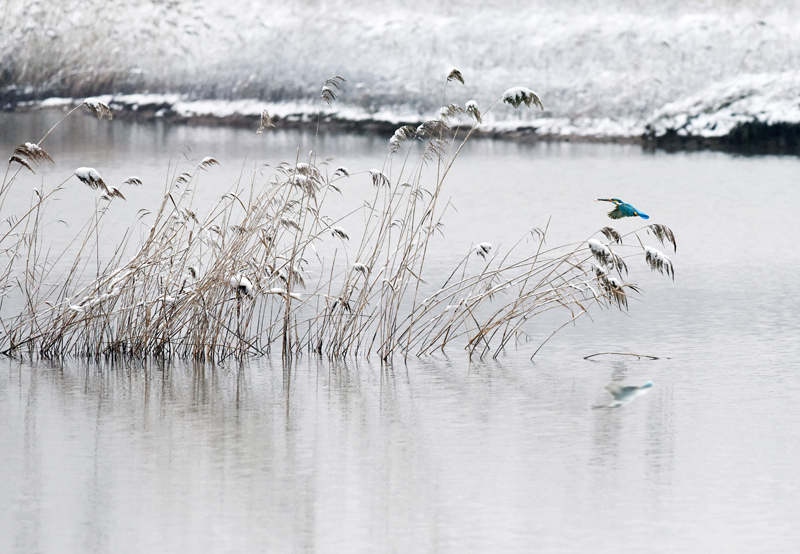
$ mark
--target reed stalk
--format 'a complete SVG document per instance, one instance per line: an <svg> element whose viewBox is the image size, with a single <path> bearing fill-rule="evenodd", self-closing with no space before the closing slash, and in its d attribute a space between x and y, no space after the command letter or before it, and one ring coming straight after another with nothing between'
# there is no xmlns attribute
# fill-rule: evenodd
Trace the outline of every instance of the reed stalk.
<svg viewBox="0 0 800 554"><path fill-rule="evenodd" d="M627 260L639 256L654 270L674 278L674 265L666 255L641 241L648 234L664 245L676 246L674 233L663 225L650 225L623 236L608 227L583 241L552 247L545 244L548 228L530 231L536 247L529 251L522 239L500 259L486 242L468 251L440 284L426 276L426 260L433 240L439 240L450 203L442 196L453 166L487 112L500 103L542 107L538 96L527 88L509 89L482 114L475 103L445 105L437 117L415 127L400 127L391 139L381 168L351 173L343 167L331 172L327 161L319 162L317 152L280 164L266 180L255 173L247 184L241 176L211 207L200 210L194 201L200 175L212 177L217 161L209 156L190 168L171 167L161 203L152 213L144 208L114 247L109 249L102 230L109 202L124 199L119 188L108 186L93 168L80 168L73 175L104 195L64 252L51 252L49 205L63 190L66 180L48 191L37 191L21 214L5 217L0 233L2 287L0 291L0 350L8 355L50 358L77 356L92 358L180 358L217 361L279 352L287 363L304 352L335 359L353 356L376 357L385 363L397 357L423 356L452 345L466 349L471 356L497 355L511 345L533 340L536 320L553 313L564 326L597 309L627 309L629 296L640 289L627 281ZM39 143L20 146L9 161L0 189L0 211L12 186L20 186L20 172L51 160ZM340 192L341 182L369 175L375 191L341 218L326 213L326 199ZM345 81L339 78L327 81L320 99L330 106ZM109 108L89 99L82 104L99 117L111 118ZM268 141L271 122L266 113L260 129ZM423 144L419 156L407 144ZM142 184L132 176L125 186ZM451 73L447 81L464 79ZM106 260L100 253L113 251Z"/></svg>

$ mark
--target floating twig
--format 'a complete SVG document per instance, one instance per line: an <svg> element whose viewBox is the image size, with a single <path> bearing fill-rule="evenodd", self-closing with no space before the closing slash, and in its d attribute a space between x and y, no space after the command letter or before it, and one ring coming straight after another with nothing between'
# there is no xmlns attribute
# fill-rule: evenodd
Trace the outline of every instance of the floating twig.
<svg viewBox="0 0 800 554"><path fill-rule="evenodd" d="M585 361L593 357L603 355L610 355L633 356L639 359L643 358L647 358L653 360L657 360L661 358L655 356L632 353L608 352L602 352L593 354L584 357Z"/></svg>

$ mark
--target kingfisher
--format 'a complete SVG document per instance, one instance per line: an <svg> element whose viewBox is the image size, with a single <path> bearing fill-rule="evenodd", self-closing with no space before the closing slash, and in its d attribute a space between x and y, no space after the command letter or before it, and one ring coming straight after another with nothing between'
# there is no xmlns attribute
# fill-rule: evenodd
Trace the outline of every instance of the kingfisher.
<svg viewBox="0 0 800 554"><path fill-rule="evenodd" d="M630 204L626 203L619 199L615 198L608 199L596 199L596 201L603 201L615 203L616 207L608 213L608 216L613 219L619 219L625 217L631 217L638 216L644 219L649 219L649 216L640 212Z"/></svg>

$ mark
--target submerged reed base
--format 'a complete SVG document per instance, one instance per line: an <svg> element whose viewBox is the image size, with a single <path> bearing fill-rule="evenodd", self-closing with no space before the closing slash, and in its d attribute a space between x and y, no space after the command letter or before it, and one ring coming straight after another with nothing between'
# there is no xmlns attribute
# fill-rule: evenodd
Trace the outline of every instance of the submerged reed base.
<svg viewBox="0 0 800 554"><path fill-rule="evenodd" d="M547 228L530 231L536 245L532 252L518 252L519 245L499 259L488 242L479 244L462 259L444 282L435 285L425 282L426 255L448 207L441 190L456 159L483 117L475 101L462 106L449 104L433 119L418 127L402 127L392 136L382 169L369 169L375 193L343 218L332 219L325 213L326 201L351 174L318 158L316 152L279 165L266 180L255 174L248 185L237 184L202 215L194 202L197 176L218 163L205 157L194 170L172 175L160 205L152 212L143 209L119 243L109 250L100 231L109 203L124 200L124 191L105 182L94 168L79 168L51 191L39 191L24 212L8 215L4 209L11 187L20 185L21 174L53 160L40 146L52 129L39 142L20 145L10 157L0 192L0 253L4 262L0 272L0 350L7 355L35 357L176 357L211 361L279 352L286 360L304 352L332 358L363 356L388 361L397 356L421 356L454 344L465 348L472 355L497 355L511 344L531 340L526 327L546 312L563 313L564 326L595 308L628 309L628 295L638 289L624 280L629 256L641 257L654 270L675 278L671 260L654 248L644 246L639 235L651 234L662 244L676 244L671 230L661 225L645 225L627 245L611 226L600 230L596 238L556 247L546 246ZM51 252L47 208L73 175L100 194L95 213L70 243L75 259ZM519 86L505 92L489 109L502 102L514 107L542 105L536 93ZM320 95L325 104L334 103L344 80L337 77L326 82ZM112 118L108 107L90 98L83 105L99 117ZM268 133L273 123L265 111L258 132ZM454 120L471 122L459 136ZM407 141L423 142L418 156ZM142 182L133 176L122 184L134 187ZM464 80L455 69L446 82ZM144 225L147 230L137 238L134 229ZM479 271L468 260L482 258ZM100 252L115 252L103 261Z"/></svg>

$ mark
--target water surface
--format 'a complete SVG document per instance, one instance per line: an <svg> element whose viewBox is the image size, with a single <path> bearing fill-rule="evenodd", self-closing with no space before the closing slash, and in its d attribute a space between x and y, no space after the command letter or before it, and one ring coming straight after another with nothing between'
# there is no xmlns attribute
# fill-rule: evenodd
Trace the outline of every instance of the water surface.
<svg viewBox="0 0 800 554"><path fill-rule="evenodd" d="M599 312L556 335L531 363L530 354L556 328L552 320L531 329L536 340L512 349L495 360L469 360L458 350L384 366L362 359L336 363L305 357L290 369L269 358L215 367L134 363L113 366L71 361L58 365L2 360L0 373L0 552L597 552L796 552L800 546L800 451L799 300L796 296L800 199L800 159L785 157L735 157L720 153L644 153L631 146L573 144L523 145L479 140L465 150L448 184L454 207L429 269L434 282L475 243L485 241L506 249L532 227L550 225L549 243L584 240L610 221L593 197L623 197L677 233L674 282L632 261L630 278L645 292L627 313ZM383 166L387 138L279 132L268 136L224 128L166 127L76 118L42 144L57 162L23 181L29 187L54 186L83 164L96 167L112 183L138 174L147 184L112 206L120 221L131 221L138 209L160 197L169 167L213 154L223 164L202 177L209 198L221 194L255 166L293 160L312 149L355 172ZM25 140L38 140L55 114L2 115L0 145L6 153ZM602 387L610 381L639 384L653 380L652 392L619 410L591 409L609 400ZM71 210L94 209L93 194L73 177L63 201ZM367 174L354 175L340 202L355 200L371 187ZM618 356L582 357L604 351L635 352L660 357L655 361ZM624 220L613 224L624 231L638 228L642 221ZM19 190L14 201L24 202L30 191Z"/></svg>

